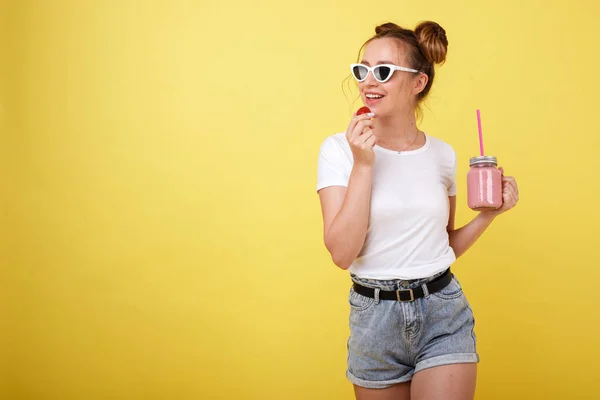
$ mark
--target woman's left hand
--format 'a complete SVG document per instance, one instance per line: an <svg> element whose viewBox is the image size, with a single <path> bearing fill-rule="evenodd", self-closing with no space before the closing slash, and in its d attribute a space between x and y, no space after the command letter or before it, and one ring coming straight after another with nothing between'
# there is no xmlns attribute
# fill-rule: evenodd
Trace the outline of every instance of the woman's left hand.
<svg viewBox="0 0 600 400"><path fill-rule="evenodd" d="M496 216L501 214L513 208L517 203L519 199L519 192L518 188L517 183L514 177L510 176L504 176L504 171L502 167L499 167L502 174L502 192L503 202L502 206L498 209L491 211L484 211L484 213L489 215Z"/></svg>

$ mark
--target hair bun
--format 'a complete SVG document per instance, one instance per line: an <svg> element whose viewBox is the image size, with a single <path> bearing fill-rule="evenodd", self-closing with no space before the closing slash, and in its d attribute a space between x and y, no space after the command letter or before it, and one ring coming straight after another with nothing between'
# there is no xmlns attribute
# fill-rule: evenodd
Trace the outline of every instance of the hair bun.
<svg viewBox="0 0 600 400"><path fill-rule="evenodd" d="M419 24L415 29L415 33L421 49L426 58L433 64L441 64L445 62L448 44L448 41L446 35L446 31L437 23L430 21L426 21Z"/></svg>
<svg viewBox="0 0 600 400"><path fill-rule="evenodd" d="M398 25L394 23L390 22L382 24L376 27L375 30L376 35L380 35L388 33L402 30L402 28Z"/></svg>

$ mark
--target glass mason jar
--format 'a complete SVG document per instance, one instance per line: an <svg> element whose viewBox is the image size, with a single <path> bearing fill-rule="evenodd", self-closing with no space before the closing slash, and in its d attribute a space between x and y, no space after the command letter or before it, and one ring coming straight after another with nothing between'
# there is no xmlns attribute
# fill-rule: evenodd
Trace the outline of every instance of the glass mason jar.
<svg viewBox="0 0 600 400"><path fill-rule="evenodd" d="M497 161L496 157L490 156L478 156L470 159L470 169L467 175L468 207L476 211L485 211L498 209L503 204L502 191L502 173L497 167Z"/></svg>

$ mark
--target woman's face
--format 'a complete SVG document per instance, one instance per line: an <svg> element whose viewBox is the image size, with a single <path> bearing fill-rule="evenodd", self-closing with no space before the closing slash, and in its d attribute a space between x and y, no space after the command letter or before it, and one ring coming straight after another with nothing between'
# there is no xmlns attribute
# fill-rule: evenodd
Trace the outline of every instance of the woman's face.
<svg viewBox="0 0 600 400"><path fill-rule="evenodd" d="M425 74L401 71L393 71L390 79L383 83L378 82L370 71L363 82L358 82L358 86L363 103L367 106L378 116L386 116L401 113L414 112L417 94L422 91L428 81ZM361 63L372 67L381 64L391 64L402 67L413 68L408 63L408 58L406 52L406 45L394 38L381 38L370 41L365 48L363 59Z"/></svg>

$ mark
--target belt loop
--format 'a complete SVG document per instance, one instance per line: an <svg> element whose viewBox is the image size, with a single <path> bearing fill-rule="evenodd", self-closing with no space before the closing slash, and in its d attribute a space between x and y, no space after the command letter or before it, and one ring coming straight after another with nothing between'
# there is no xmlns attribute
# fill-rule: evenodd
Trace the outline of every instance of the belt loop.
<svg viewBox="0 0 600 400"><path fill-rule="evenodd" d="M427 283L427 282L423 284L422 287L424 295L424 297L428 298L430 294L428 290Z"/></svg>
<svg viewBox="0 0 600 400"><path fill-rule="evenodd" d="M375 298L375 304L379 304L380 298L379 299L380 292L380 288L375 288L374 296Z"/></svg>

